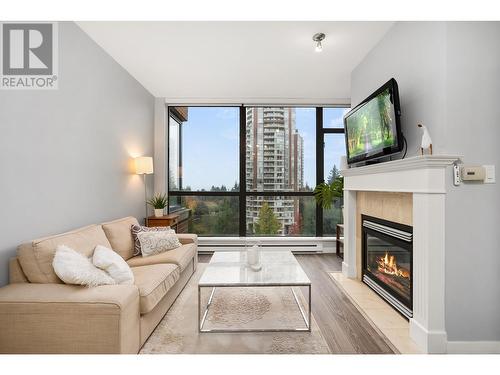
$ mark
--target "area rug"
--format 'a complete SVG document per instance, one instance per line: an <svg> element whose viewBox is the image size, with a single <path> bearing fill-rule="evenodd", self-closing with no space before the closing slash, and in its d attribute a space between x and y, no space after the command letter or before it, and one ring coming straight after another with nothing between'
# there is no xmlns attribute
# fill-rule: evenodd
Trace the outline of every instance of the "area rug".
<svg viewBox="0 0 500 375"><path fill-rule="evenodd" d="M213 354L326 354L331 352L312 316L311 332L274 332L242 333L199 333L197 327L198 317L197 308L198 304L197 283L207 264L199 264L197 270L163 319L141 349L140 354L194 354L198 353ZM304 323L290 288L268 288L222 288L216 289L204 328L244 329L253 328L281 328L304 327ZM295 290L303 307L305 300L300 290ZM210 290L206 289L202 298L207 301Z"/></svg>

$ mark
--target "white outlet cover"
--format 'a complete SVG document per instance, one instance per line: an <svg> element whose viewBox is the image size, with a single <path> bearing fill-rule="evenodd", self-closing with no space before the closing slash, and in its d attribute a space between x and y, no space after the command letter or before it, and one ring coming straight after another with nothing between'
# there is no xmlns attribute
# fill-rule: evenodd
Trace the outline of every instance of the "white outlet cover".
<svg viewBox="0 0 500 375"><path fill-rule="evenodd" d="M496 182L495 175L495 166L493 165L485 165L483 166L485 169L485 178L484 183L494 183Z"/></svg>

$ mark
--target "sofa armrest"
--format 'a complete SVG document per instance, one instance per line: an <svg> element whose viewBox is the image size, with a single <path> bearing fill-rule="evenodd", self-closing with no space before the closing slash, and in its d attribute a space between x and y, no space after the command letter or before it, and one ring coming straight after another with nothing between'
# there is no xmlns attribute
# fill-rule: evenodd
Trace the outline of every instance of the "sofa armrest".
<svg viewBox="0 0 500 375"><path fill-rule="evenodd" d="M181 244L188 244L193 243L197 245L198 245L198 237L196 234L179 233L177 236Z"/></svg>
<svg viewBox="0 0 500 375"><path fill-rule="evenodd" d="M140 347L139 316L139 295L137 287L133 285L123 285L101 286L93 288L61 284L43 284L24 283L9 285L0 289L0 353L137 353Z"/></svg>
<svg viewBox="0 0 500 375"><path fill-rule="evenodd" d="M10 284L17 283L27 283L29 282L20 265L19 261L17 257L13 257L9 259L9 282Z"/></svg>

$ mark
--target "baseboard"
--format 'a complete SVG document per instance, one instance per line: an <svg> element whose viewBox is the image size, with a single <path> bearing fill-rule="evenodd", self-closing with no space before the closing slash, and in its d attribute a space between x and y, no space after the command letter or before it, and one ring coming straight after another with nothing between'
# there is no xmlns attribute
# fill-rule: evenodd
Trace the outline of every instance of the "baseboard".
<svg viewBox="0 0 500 375"><path fill-rule="evenodd" d="M410 319L410 337L413 339L420 349L426 353L431 353L438 354L442 353L457 354L500 354L500 341L447 341L447 336L446 332L432 331L427 330L413 319Z"/></svg>
<svg viewBox="0 0 500 375"><path fill-rule="evenodd" d="M446 353L447 349L447 335L445 331L429 331L419 323L412 317L410 320L410 337L417 345L422 352L430 354L442 354Z"/></svg>
<svg viewBox="0 0 500 375"><path fill-rule="evenodd" d="M500 354L500 341L448 341L447 346L447 352L451 354Z"/></svg>

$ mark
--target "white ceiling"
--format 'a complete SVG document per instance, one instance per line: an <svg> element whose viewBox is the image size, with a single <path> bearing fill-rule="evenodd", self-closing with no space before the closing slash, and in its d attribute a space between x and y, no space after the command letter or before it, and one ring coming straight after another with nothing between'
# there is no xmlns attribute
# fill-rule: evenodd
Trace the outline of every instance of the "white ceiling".
<svg viewBox="0 0 500 375"><path fill-rule="evenodd" d="M170 103L203 102L282 102L294 101L317 104L350 101L350 73L370 50L383 36L391 26L392 22L179 22L163 22L78 22L79 26L146 88L156 97L165 97ZM326 34L322 53L315 52L312 35L318 31Z"/></svg>

